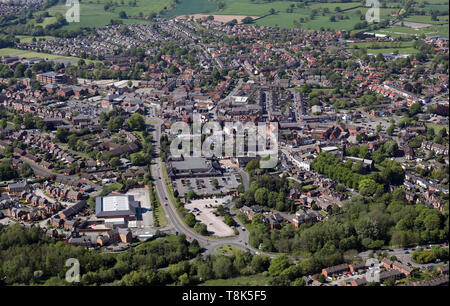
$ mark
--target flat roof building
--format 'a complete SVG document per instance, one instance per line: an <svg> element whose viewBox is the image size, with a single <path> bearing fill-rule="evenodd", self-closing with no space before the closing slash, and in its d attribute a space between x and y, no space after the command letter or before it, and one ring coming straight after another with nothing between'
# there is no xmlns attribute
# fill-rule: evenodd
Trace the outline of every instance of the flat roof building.
<svg viewBox="0 0 450 306"><path fill-rule="evenodd" d="M100 197L96 197L96 217L101 218L112 218L117 220L117 218L123 218L127 220L135 220L137 212L140 207L140 203L134 200L134 196L130 195L110 195L112 196Z"/></svg>

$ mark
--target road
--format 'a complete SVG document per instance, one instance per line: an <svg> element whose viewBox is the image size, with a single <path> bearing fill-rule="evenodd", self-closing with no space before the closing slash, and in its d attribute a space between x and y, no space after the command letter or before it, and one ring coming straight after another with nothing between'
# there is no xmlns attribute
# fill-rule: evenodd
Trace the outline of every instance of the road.
<svg viewBox="0 0 450 306"><path fill-rule="evenodd" d="M253 253L260 252L248 245L249 232L245 230L242 230L242 225L238 228L239 234L233 237L221 238L217 238L202 236L186 225L177 212L175 205L171 200L164 179L162 167L162 161L159 155L160 147L159 141L161 133L161 127L162 121L158 118L153 117L149 118L147 116L148 121L157 122L154 126L153 137L156 157L154 158L151 167L152 175L156 189L157 194L162 204L163 209L167 217L168 222L176 232L183 233L186 235L188 240L196 239L202 247L206 249L204 255L213 254L221 245L232 245L240 249L246 250L247 249ZM239 171L242 176L244 187L249 185L248 175L242 171L240 168Z"/></svg>
<svg viewBox="0 0 450 306"><path fill-rule="evenodd" d="M28 164L33 170L35 172L37 171L47 176L57 176L73 179L78 181L82 181L80 179L75 176L68 176L56 173L53 172L40 166L32 161L21 156L20 159L24 162ZM83 180L83 184L87 184L91 186L96 190L93 194L95 194L101 191L103 187L94 184L90 182L84 182Z"/></svg>

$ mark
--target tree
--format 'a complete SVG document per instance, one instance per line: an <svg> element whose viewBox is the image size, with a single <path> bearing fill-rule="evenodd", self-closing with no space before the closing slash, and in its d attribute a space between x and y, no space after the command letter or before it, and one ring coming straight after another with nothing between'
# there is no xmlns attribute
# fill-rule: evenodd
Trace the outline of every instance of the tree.
<svg viewBox="0 0 450 306"><path fill-rule="evenodd" d="M188 200L190 200L198 198L198 196L195 192L194 190L191 190L187 193L186 198Z"/></svg>
<svg viewBox="0 0 450 306"><path fill-rule="evenodd" d="M25 73L26 68L25 64L21 63L17 65L14 72L14 77L16 78L20 78L24 76L24 71Z"/></svg>
<svg viewBox="0 0 450 306"><path fill-rule="evenodd" d="M256 203L261 204L259 205L264 205L267 203L268 193L268 189L264 187L262 188L258 188L255 192L254 196Z"/></svg>
<svg viewBox="0 0 450 306"><path fill-rule="evenodd" d="M359 188L358 188L360 193L365 196L370 196L374 195L377 190L377 185L378 185L374 180L370 179L362 179L359 184Z"/></svg>
<svg viewBox="0 0 450 306"><path fill-rule="evenodd" d="M136 153L131 155L131 163L136 166L144 166L151 162L150 158L147 154L143 154L139 152Z"/></svg>
<svg viewBox="0 0 450 306"><path fill-rule="evenodd" d="M214 188L217 189L219 185L219 183L217 179L215 177L212 181L212 183L211 183Z"/></svg>
<svg viewBox="0 0 450 306"><path fill-rule="evenodd" d="M204 224L200 222L197 222L194 226L194 230L198 233L202 235L207 235L208 233L207 226Z"/></svg>
<svg viewBox="0 0 450 306"><path fill-rule="evenodd" d="M395 128L394 124L392 124L386 129L386 133L391 136L392 136Z"/></svg>
<svg viewBox="0 0 450 306"><path fill-rule="evenodd" d="M127 122L127 124L130 128L131 129L135 131L143 131L146 129L145 118L141 115L137 113L134 113L134 114L130 116Z"/></svg>
<svg viewBox="0 0 450 306"><path fill-rule="evenodd" d="M409 112L411 116L415 116L417 114L421 112L421 105L419 103L416 103L412 104L409 108Z"/></svg>
<svg viewBox="0 0 450 306"><path fill-rule="evenodd" d="M217 256L213 264L213 270L216 277L217 278L230 278L233 274L233 265L231 259L230 259L226 256Z"/></svg>
<svg viewBox="0 0 450 306"><path fill-rule="evenodd" d="M291 285L292 286L306 286L306 281L302 278L298 278L292 282Z"/></svg>
<svg viewBox="0 0 450 306"><path fill-rule="evenodd" d="M122 19L127 19L128 17L125 11L121 11L120 13L119 11L119 17Z"/></svg>
<svg viewBox="0 0 450 306"><path fill-rule="evenodd" d="M32 70L29 68L27 68L24 73L24 76L27 78L32 78L33 74Z"/></svg>
<svg viewBox="0 0 450 306"><path fill-rule="evenodd" d="M112 157L109 162L109 163L113 168L117 168L121 166L122 166L122 164L121 160L117 157Z"/></svg>
<svg viewBox="0 0 450 306"><path fill-rule="evenodd" d="M319 274L317 278L317 281L321 283L325 283L326 281L325 275L321 274Z"/></svg>
<svg viewBox="0 0 450 306"><path fill-rule="evenodd" d="M253 18L249 17L244 17L246 18L243 18L241 22L244 24L249 24L253 22Z"/></svg>
<svg viewBox="0 0 450 306"><path fill-rule="evenodd" d="M69 129L64 127L59 127L57 130L56 134L55 136L58 141L63 143L67 143L68 141L68 137L70 133Z"/></svg>
<svg viewBox="0 0 450 306"><path fill-rule="evenodd" d="M20 169L20 173L23 178L27 178L33 175L34 172L33 171L31 167L26 163L24 163Z"/></svg>
<svg viewBox="0 0 450 306"><path fill-rule="evenodd" d="M188 226L193 227L195 226L197 222L196 221L195 217L193 213L189 213L185 218L185 222Z"/></svg>
<svg viewBox="0 0 450 306"><path fill-rule="evenodd" d="M284 270L290 266L289 258L288 258L286 254L280 254L273 258L272 260L269 267L269 274L272 276L276 276L281 274Z"/></svg>
<svg viewBox="0 0 450 306"><path fill-rule="evenodd" d="M227 226L231 226L235 225L235 222L233 218L228 214L227 213L224 217L224 220L225 224L229 225Z"/></svg>
<svg viewBox="0 0 450 306"><path fill-rule="evenodd" d="M250 265L255 272L255 273L259 273L267 270L270 265L270 259L268 256L264 255L257 255L257 254L253 256L253 257Z"/></svg>
<svg viewBox="0 0 450 306"><path fill-rule="evenodd" d="M108 123L108 128L111 132L115 132L122 128L124 120L120 117L115 117L111 119L110 119Z"/></svg>
<svg viewBox="0 0 450 306"><path fill-rule="evenodd" d="M393 278L390 278L386 279L383 283L384 285L389 286L394 286L395 284L395 279Z"/></svg>

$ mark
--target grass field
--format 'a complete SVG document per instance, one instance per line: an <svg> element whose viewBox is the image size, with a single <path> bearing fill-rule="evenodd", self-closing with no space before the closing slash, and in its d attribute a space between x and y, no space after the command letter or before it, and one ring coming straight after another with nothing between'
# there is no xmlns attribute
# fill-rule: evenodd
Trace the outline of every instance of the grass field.
<svg viewBox="0 0 450 306"><path fill-rule="evenodd" d="M175 9L169 11L163 16L168 17L191 14L231 15L252 16L263 16L255 21L256 25L277 26L285 28L290 28L294 27L294 21L300 22L300 27L306 29L352 30L355 24L361 22L361 16L365 16L368 8L362 5L360 1L336 3L311 3L302 9L296 6L299 2L295 1L276 1L270 2L259 0L222 0L226 5L223 9L218 9L215 1L211 0L181 0L181 3L177 4ZM448 21L432 21L431 16L423 15L408 16L404 21L432 24L433 26L417 30L404 26L399 26L378 31L379 33L395 36L409 36L423 33L426 35L440 35L448 38ZM448 12L448 0L433 0L428 2L423 7L424 10L436 10ZM389 8L380 8L380 20L393 20L392 15L399 12L400 8L398 3L392 3ZM346 19L338 19L334 22L330 22L331 15L344 15ZM315 9L319 12L315 17L311 18L311 11ZM272 15L268 14L271 7L277 12ZM285 11L294 4L293 11L290 13ZM439 19L448 20L448 15L446 16L439 16ZM336 6L340 8L342 12L336 13L335 11ZM403 50L403 52L410 52L413 50Z"/></svg>
<svg viewBox="0 0 450 306"><path fill-rule="evenodd" d="M133 7L129 5L127 0L114 2L119 5L105 12L104 7L109 0L89 0L81 2L80 11L80 22L64 26L65 29L72 30L84 27L99 27L109 24L112 19L119 19L119 11L126 11L128 19L121 19L124 24L147 23L147 21L139 17L140 13L147 16L151 13L162 13L162 17L171 18L176 16L197 14L214 15L263 16L254 22L259 25L270 26L278 26L284 28L292 28L299 22L301 28L317 30L321 29L330 30L353 30L356 23L361 23L368 9L358 0L350 0L353 2L323 3L309 3L304 7L297 7L298 1L274 1L270 2L262 0L220 0L226 5L222 9L218 9L219 0L181 0L173 7L175 0L137 0L137 5ZM448 0L432 0L427 2L420 8L426 11L435 10L446 12L447 16L439 16L439 21L433 21L429 15L415 15L406 17L404 21L420 23L431 24L432 26L417 30L404 26L398 26L377 31L377 33L395 36L409 36L419 34L448 36ZM47 9L52 17L46 18L41 25L44 26L55 21L57 14L65 15L68 8L63 3ZM400 5L398 1L388 4L390 8L380 8L380 20L393 20L392 14L400 12ZM335 22L330 21L331 16L343 16L344 18L336 18ZM312 18L311 11L317 10L318 14ZM273 8L277 13L270 15L268 11ZM291 13L285 11L293 5ZM340 7L340 12L335 11L336 7Z"/></svg>
<svg viewBox="0 0 450 306"><path fill-rule="evenodd" d="M49 60L58 58L59 59L63 58L61 59L73 60L77 61L81 58L73 57L63 56L51 54L35 52L33 51L24 50L9 48L4 48L0 49L0 56L7 55L13 55L21 57L30 58L36 57L45 59L45 58L49 59ZM87 60L88 59L84 60L89 63L90 62L97 62L99 61L95 61Z"/></svg>
<svg viewBox="0 0 450 306"><path fill-rule="evenodd" d="M401 54L414 54L418 53L418 50L413 48L413 41L408 41L406 42L401 42L399 45L396 41L395 43L398 45L394 45L394 43L369 43L365 42L359 43L351 43L347 49L355 49L355 47L362 48L367 48L367 52L376 54L381 53L391 53L397 50ZM375 45L380 47L374 48L369 48Z"/></svg>
<svg viewBox="0 0 450 306"><path fill-rule="evenodd" d="M447 134L449 130L449 126L439 125L427 125L427 128L431 128L434 129L435 133L437 134L440 130L445 129L447 130Z"/></svg>
<svg viewBox="0 0 450 306"><path fill-rule="evenodd" d="M435 25L425 28L415 30L411 28L405 27L397 27L387 28L375 31L373 32L376 33L388 35L395 37L404 37L415 36L423 34L427 36L439 35L443 37L449 37L449 31L448 24L443 25Z"/></svg>
<svg viewBox="0 0 450 306"><path fill-rule="evenodd" d="M139 18L139 14L148 15L151 13L158 13L164 9L169 9L174 2L174 0L136 0L137 4L135 7L128 5L128 0L120 1L116 1L119 5L105 12L104 7L108 0L84 0L80 5L80 23L75 22L65 26L64 29L72 30L84 27L99 27L104 26L110 23L111 19L119 19L119 12L124 11L128 17L127 19L121 19L124 24L128 24L147 23L148 21ZM44 23L49 23L54 22L56 14L66 15L68 8L65 4L61 4L48 8L47 11L52 17L52 21L47 21L48 17L44 21Z"/></svg>
<svg viewBox="0 0 450 306"><path fill-rule="evenodd" d="M202 286L268 286L268 277L263 275L264 274L255 274L257 275L246 276L242 276L234 278L226 279L209 280L199 285Z"/></svg>
<svg viewBox="0 0 450 306"><path fill-rule="evenodd" d="M176 16L192 14L207 14L216 10L217 10L217 2L210 0L181 0L181 2L173 9L162 15L167 18L171 18Z"/></svg>
<svg viewBox="0 0 450 306"><path fill-rule="evenodd" d="M22 44L22 42L27 43L31 43L33 38L33 36L19 35L18 35L15 37L19 39ZM35 37L38 41L42 39L43 39L47 41L56 39L56 37L52 36L37 36Z"/></svg>

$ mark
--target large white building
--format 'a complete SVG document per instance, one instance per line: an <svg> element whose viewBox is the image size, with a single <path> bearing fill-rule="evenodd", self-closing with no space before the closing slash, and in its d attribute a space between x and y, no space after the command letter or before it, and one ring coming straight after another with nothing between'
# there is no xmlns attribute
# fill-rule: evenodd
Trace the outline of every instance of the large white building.
<svg viewBox="0 0 450 306"><path fill-rule="evenodd" d="M110 225L112 228L114 225L121 226L126 225L128 221L136 220L136 215L140 207L140 203L134 200L134 196L130 195L112 195L104 197L96 197L96 217L105 219L105 225Z"/></svg>

